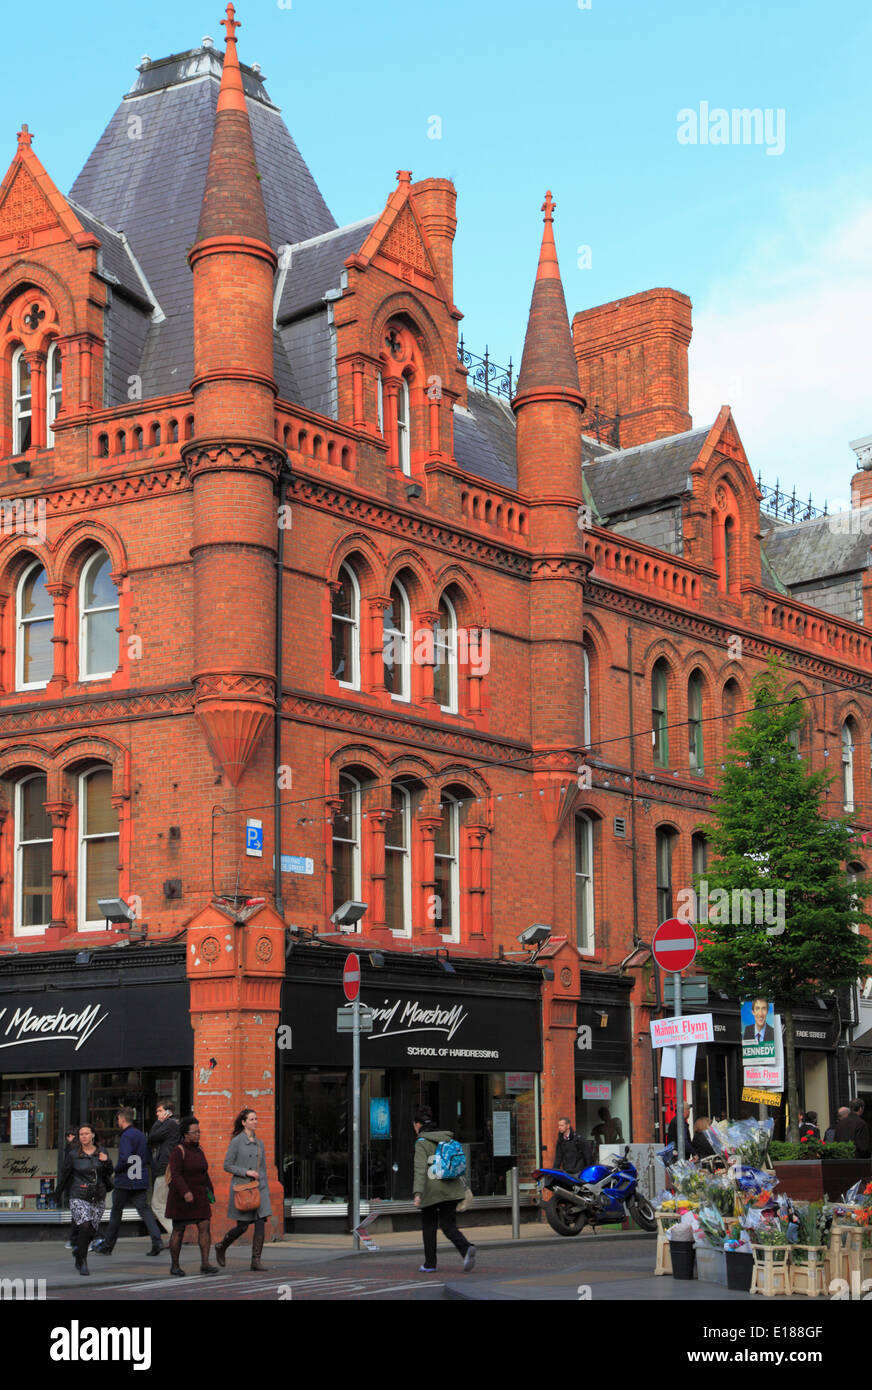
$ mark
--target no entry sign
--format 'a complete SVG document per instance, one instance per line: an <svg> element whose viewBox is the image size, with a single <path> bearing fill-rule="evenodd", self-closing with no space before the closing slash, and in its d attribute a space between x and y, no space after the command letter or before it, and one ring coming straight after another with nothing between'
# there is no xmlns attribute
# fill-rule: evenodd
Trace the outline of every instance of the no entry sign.
<svg viewBox="0 0 872 1390"><path fill-rule="evenodd" d="M360 990L361 972L359 957L356 953L349 953L344 964L342 980L344 993L347 1000L351 1002L357 999Z"/></svg>
<svg viewBox="0 0 872 1390"><path fill-rule="evenodd" d="M652 943L653 955L659 967L666 972L681 972L691 964L696 954L698 944L696 934L692 926L673 917L662 923L655 932Z"/></svg>

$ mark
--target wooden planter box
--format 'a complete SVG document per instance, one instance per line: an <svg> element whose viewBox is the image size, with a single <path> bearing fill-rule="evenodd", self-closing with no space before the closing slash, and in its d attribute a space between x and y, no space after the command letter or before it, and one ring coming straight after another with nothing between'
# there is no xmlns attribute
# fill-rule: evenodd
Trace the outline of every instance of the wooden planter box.
<svg viewBox="0 0 872 1390"><path fill-rule="evenodd" d="M779 1181L778 1192L786 1194L797 1200L822 1201L827 1195L831 1201L838 1201L842 1194L858 1181L863 1180L867 1183L872 1177L872 1163L868 1160L854 1160L825 1161L815 1160L778 1161L774 1163L775 1174Z"/></svg>

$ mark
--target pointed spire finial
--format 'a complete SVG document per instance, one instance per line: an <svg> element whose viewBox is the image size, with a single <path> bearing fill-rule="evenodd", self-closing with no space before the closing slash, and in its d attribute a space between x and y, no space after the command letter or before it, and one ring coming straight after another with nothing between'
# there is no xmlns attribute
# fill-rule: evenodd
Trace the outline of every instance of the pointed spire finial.
<svg viewBox="0 0 872 1390"><path fill-rule="evenodd" d="M552 197L552 193L549 189L546 193L544 202L541 209L545 214L544 221L547 223L553 223L553 215L556 205Z"/></svg>
<svg viewBox="0 0 872 1390"><path fill-rule="evenodd" d="M241 27L241 22L235 20L235 9L233 3L228 3L226 9L226 18L219 22L226 28L226 42L236 42L236 37L235 30Z"/></svg>
<svg viewBox="0 0 872 1390"><path fill-rule="evenodd" d="M29 130L27 123L23 123L17 137L19 147L24 146L30 146L32 142L32 136Z"/></svg>

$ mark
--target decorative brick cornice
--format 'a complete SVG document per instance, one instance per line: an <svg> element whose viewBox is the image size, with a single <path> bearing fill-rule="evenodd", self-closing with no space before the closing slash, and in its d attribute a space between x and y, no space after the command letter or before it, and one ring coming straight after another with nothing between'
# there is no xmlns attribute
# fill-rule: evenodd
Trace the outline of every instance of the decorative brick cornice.
<svg viewBox="0 0 872 1390"><path fill-rule="evenodd" d="M195 677L195 696L198 701L204 699L228 699L235 700L244 699L260 701L273 705L275 698L275 683L273 679L251 674L229 673L209 673Z"/></svg>
<svg viewBox="0 0 872 1390"><path fill-rule="evenodd" d="M213 471L250 471L261 473L267 472L272 479L276 478L285 458L285 453L274 441L262 440L231 441L227 440L195 440L185 444L181 449L184 468L191 479L202 473Z"/></svg>
<svg viewBox="0 0 872 1390"><path fill-rule="evenodd" d="M558 579L585 582L593 566L593 557L564 554L552 554L533 558L531 563L532 579L537 580Z"/></svg>
<svg viewBox="0 0 872 1390"><path fill-rule="evenodd" d="M43 731L50 733L92 725L110 724L116 722L170 717L193 712L193 692L189 686L143 692L132 692L121 695L115 692L104 697L44 701L36 705L19 704L0 710L0 739L19 738L21 734Z"/></svg>
<svg viewBox="0 0 872 1390"><path fill-rule="evenodd" d="M367 526L460 556L480 564L526 579L530 578L530 557L499 545L489 544L454 527L397 512L385 504L358 497L310 478L294 475L289 482L289 495L310 506L344 518L350 523Z"/></svg>
<svg viewBox="0 0 872 1390"><path fill-rule="evenodd" d="M589 581L584 595L591 606L609 609L650 622L653 626L666 627L705 640L726 650L729 637L741 636L744 657L755 657L764 662L772 651L777 650L789 655L792 669L800 670L810 676L862 689L872 687L872 678L869 673L833 663L798 649L783 641L774 641L750 632L741 626L741 615L737 615L737 623L729 626L662 604Z"/></svg>
<svg viewBox="0 0 872 1390"><path fill-rule="evenodd" d="M93 479L80 485L52 490L49 486L38 489L38 495L45 498L47 514L59 514L66 511L87 511L104 506L116 505L121 502L165 492L186 490L190 486L182 469L177 467L105 479Z"/></svg>

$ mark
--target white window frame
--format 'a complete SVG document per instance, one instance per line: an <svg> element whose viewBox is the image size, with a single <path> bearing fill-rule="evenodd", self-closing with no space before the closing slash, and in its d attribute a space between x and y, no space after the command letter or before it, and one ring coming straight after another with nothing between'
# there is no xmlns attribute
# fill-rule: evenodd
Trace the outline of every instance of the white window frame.
<svg viewBox="0 0 872 1390"><path fill-rule="evenodd" d="M407 592L399 580L395 578L390 588L398 591L403 612L400 619L401 626L390 628L383 627L383 652L386 634L392 634L395 653L397 644L395 639L399 638L399 662L394 664L400 668L400 693L390 692L394 701L409 703L411 698L411 609ZM394 612L395 625L398 617Z"/></svg>
<svg viewBox="0 0 872 1390"><path fill-rule="evenodd" d="M53 342L49 348L46 361L46 407L47 411L46 430L46 446L50 448L54 447L55 439L52 426L61 404L63 387L62 373L63 369L63 360L58 342ZM59 361L61 372L61 386L53 389L53 370L55 358Z"/></svg>
<svg viewBox="0 0 872 1390"><path fill-rule="evenodd" d="M351 680L338 680L339 687L360 691L360 586L353 568L344 562L340 567L340 579L343 573L350 577L352 588L352 616L348 618L334 612L331 604L331 650L332 648L332 627L334 622L340 622L351 626L351 640L350 644L351 660Z"/></svg>
<svg viewBox="0 0 872 1390"><path fill-rule="evenodd" d="M382 372L378 372L377 377L377 419L379 432L384 438L384 389Z"/></svg>
<svg viewBox="0 0 872 1390"><path fill-rule="evenodd" d="M402 854L402 919L404 926L398 929L391 928L393 937L410 938L412 933L412 850L411 835L412 829L411 806L412 798L411 791L403 785L394 783L391 788L392 798L395 791L401 794L403 801L402 816L405 847L389 846L386 833L385 840L386 855L389 848L393 854Z"/></svg>
<svg viewBox="0 0 872 1390"><path fill-rule="evenodd" d="M448 611L449 627L438 625L434 630L434 660L437 660L440 653L443 661L447 664L448 674L448 703L439 706L443 712L458 713L458 668L457 639L458 627L456 609L447 594L443 594L439 602L440 607L443 603Z"/></svg>
<svg viewBox="0 0 872 1390"><path fill-rule="evenodd" d="M23 925L23 872L24 852L27 847L32 845L53 844L53 836L43 840L22 841L21 834L23 823L23 806L24 788L27 783L43 778L47 779L45 773L37 772L20 780L15 787L14 812L14 890L13 935L18 936L36 936L44 933L50 922L27 926ZM49 912L51 913L52 884L50 875L49 892Z"/></svg>
<svg viewBox="0 0 872 1390"><path fill-rule="evenodd" d="M844 811L851 814L855 809L855 792L853 759L854 745L850 719L846 719L841 728L841 751L844 803Z"/></svg>
<svg viewBox="0 0 872 1390"><path fill-rule="evenodd" d="M19 365L24 355L23 345L15 351L12 358L13 451L13 455L18 455L27 451L21 447L21 422L25 419L30 420L31 430L30 448L33 444L33 377L32 370L30 380L31 390L27 397L19 393ZM29 403L28 408L22 410L22 403L26 399Z"/></svg>
<svg viewBox="0 0 872 1390"><path fill-rule="evenodd" d="M442 798L443 817L446 821L449 832L449 852L446 856L435 852L434 859L449 865L449 907L452 926L449 932L440 934L442 941L446 943L458 943L460 939L460 804L456 798L448 793L443 793Z"/></svg>
<svg viewBox="0 0 872 1390"><path fill-rule="evenodd" d="M352 871L351 895L354 900L361 901L361 783L349 773L342 772L339 781L339 793L343 796L342 783L350 784L348 789L351 795L351 835L347 838L335 835L335 819L333 841L352 845L351 855ZM358 933L362 930L360 921L354 924L353 930Z"/></svg>
<svg viewBox="0 0 872 1390"><path fill-rule="evenodd" d="M687 697L688 701L688 747L689 765L692 772L703 773L705 766L705 751L703 731L704 697L702 673L695 669L688 679ZM695 713L694 704L698 705Z"/></svg>
<svg viewBox="0 0 872 1390"><path fill-rule="evenodd" d="M104 766L97 766L79 775L78 782L78 887L77 920L79 932L105 930L105 922L103 918L87 920L85 916L87 900L87 845L92 840L102 840L115 839L118 844L120 853L120 829L113 834L86 835L85 830L86 784L89 778L98 773L105 773L111 770Z"/></svg>
<svg viewBox="0 0 872 1390"><path fill-rule="evenodd" d="M589 956L595 953L596 922L595 918L594 859L594 823L591 817L580 812L575 818L573 847L575 886L575 941L579 954ZM580 872L578 868L580 836L587 856L588 873ZM585 928L584 941L579 941L579 928L583 923Z"/></svg>
<svg viewBox="0 0 872 1390"><path fill-rule="evenodd" d="M652 754L654 765L658 767L669 767L669 669L661 657L653 666L651 678L652 735ZM658 703L660 695L656 687L662 682L662 703Z"/></svg>
<svg viewBox="0 0 872 1390"><path fill-rule="evenodd" d="M402 376L396 398L398 464L402 473L406 476L411 476L410 423L410 397L408 381Z"/></svg>
<svg viewBox="0 0 872 1390"><path fill-rule="evenodd" d="M583 738L585 747L589 747L591 742L591 700L590 677L590 660L588 647L584 643L582 647L583 659Z"/></svg>
<svg viewBox="0 0 872 1390"><path fill-rule="evenodd" d="M49 623L54 631L54 606L48 617L42 616L27 618L22 617L22 600L24 587L31 575L37 570L45 571L45 567L40 560L35 560L32 564L26 567L19 579L16 589L16 691L45 690L51 678L51 674L45 681L24 682L24 630L26 626L37 623Z"/></svg>
<svg viewBox="0 0 872 1390"><path fill-rule="evenodd" d="M83 682L111 678L117 667L117 655L116 659L116 667L102 671L90 673L86 670L87 650L87 620L93 613L112 612L120 613L120 604L98 606L89 609L85 609L85 594L88 575L91 568L99 568L98 561L104 562L111 559L105 550L98 550L89 559L83 568L79 584L79 610L80 614L79 635L79 681Z"/></svg>

